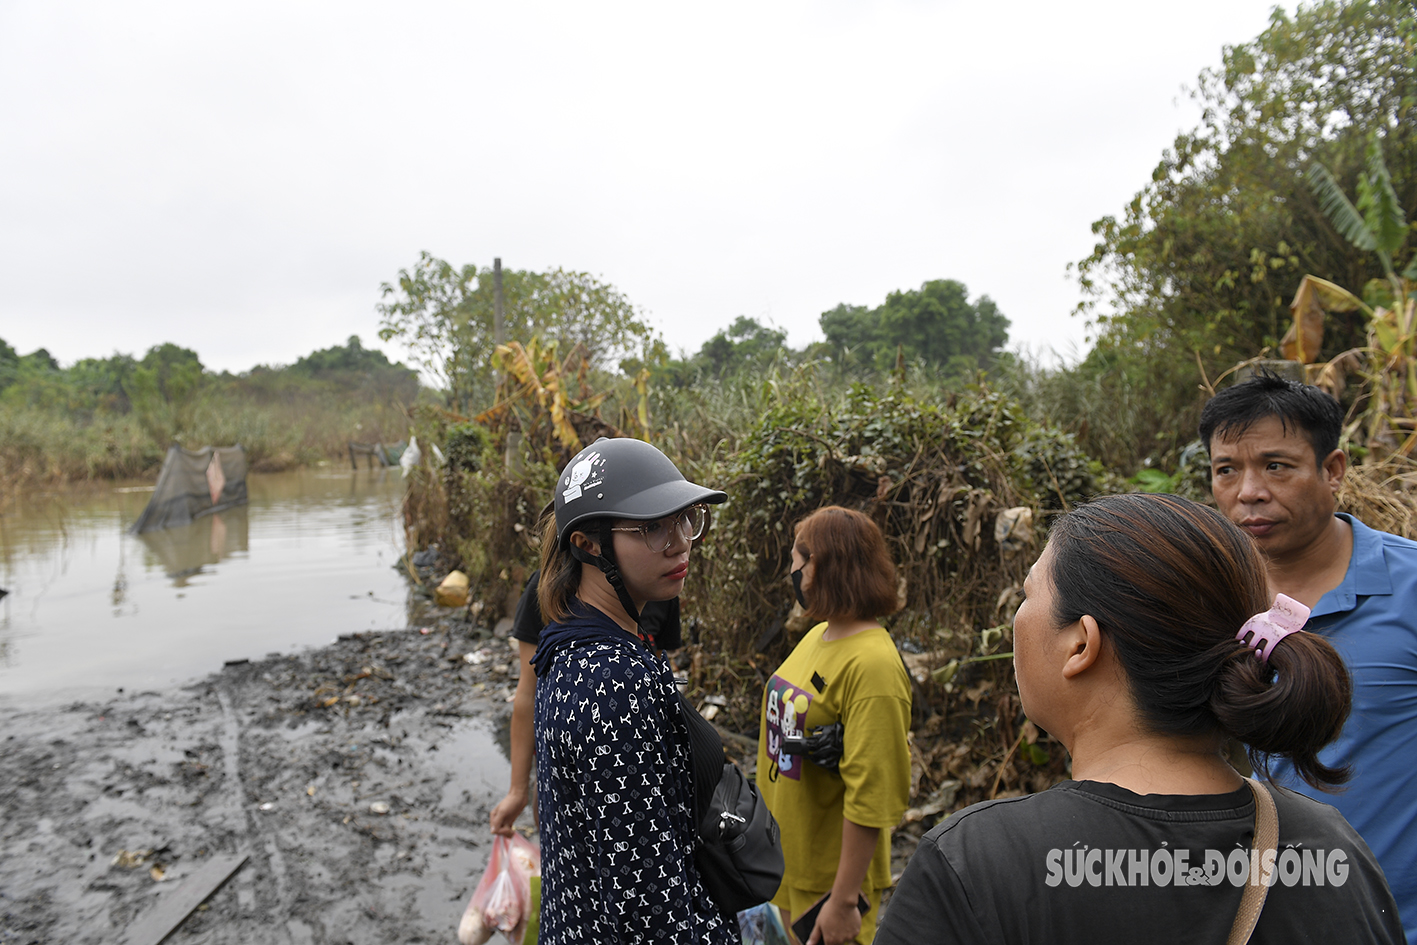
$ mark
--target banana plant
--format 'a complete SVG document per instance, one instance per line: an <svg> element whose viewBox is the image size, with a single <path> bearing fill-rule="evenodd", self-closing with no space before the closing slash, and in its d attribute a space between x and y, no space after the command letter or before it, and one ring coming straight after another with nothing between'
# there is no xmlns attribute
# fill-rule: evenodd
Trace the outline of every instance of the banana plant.
<svg viewBox="0 0 1417 945"><path fill-rule="evenodd" d="M550 435L569 451L580 449L582 440L574 422L596 410L609 395L609 391L593 392L587 382L589 360L583 347L578 343L564 359L558 358L557 344L544 345L535 336L524 345L516 340L496 347L493 364L502 374L498 402L477 419L481 422L507 421L515 415L526 436L535 441L543 423L549 423Z"/></svg>
<svg viewBox="0 0 1417 945"><path fill-rule="evenodd" d="M1317 161L1308 170L1308 181L1323 210L1340 234L1357 248L1375 252L1395 293L1400 293L1399 279L1417 280L1417 253L1399 277L1394 269L1394 257L1406 240L1408 226L1382 152L1380 139L1373 135L1368 146L1365 172L1358 175L1358 205L1352 204L1329 170Z"/></svg>
<svg viewBox="0 0 1417 945"><path fill-rule="evenodd" d="M1368 345L1348 351L1317 367L1317 384L1335 392L1341 391L1350 372L1357 373L1363 380L1368 399L1362 420L1369 448L1410 456L1417 445L1417 304L1417 252L1399 274L1394 259L1407 239L1408 225L1394 189L1377 136L1370 140L1364 172L1358 175L1358 205L1352 203L1327 168L1316 162L1309 168L1308 181L1324 211L1339 233L1356 247L1374 252L1384 269L1384 279L1371 281L1364 292L1373 305L1335 283L1308 274L1302 279L1290 308L1295 319L1280 345L1284 357L1315 365L1321 345L1325 312L1362 311L1368 322Z"/></svg>

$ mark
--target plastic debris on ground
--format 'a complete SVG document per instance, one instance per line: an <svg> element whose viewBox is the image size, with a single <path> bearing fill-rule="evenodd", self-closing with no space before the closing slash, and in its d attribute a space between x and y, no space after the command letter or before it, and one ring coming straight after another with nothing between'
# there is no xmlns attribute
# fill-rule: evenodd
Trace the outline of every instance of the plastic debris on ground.
<svg viewBox="0 0 1417 945"><path fill-rule="evenodd" d="M743 945L791 945L791 940L782 922L780 912L770 901L740 912L737 916Z"/></svg>
<svg viewBox="0 0 1417 945"><path fill-rule="evenodd" d="M400 458L399 463L402 475L405 479L421 460L421 451L415 437L410 437L409 443Z"/></svg>
<svg viewBox="0 0 1417 945"><path fill-rule="evenodd" d="M437 586L434 593L435 602L440 606L451 607L467 606L469 594L469 578L463 571L453 570Z"/></svg>

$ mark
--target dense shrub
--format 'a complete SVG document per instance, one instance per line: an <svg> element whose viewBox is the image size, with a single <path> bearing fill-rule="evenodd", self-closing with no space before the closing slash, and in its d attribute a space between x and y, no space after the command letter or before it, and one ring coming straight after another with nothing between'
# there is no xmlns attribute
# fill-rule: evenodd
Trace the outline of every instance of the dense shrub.
<svg viewBox="0 0 1417 945"><path fill-rule="evenodd" d="M718 458L713 483L731 494L701 550L700 572L687 593L686 608L704 622L706 644L729 653L747 653L786 639L780 633L794 602L786 579L794 523L821 505L838 504L865 511L883 527L904 583L905 607L894 623L899 632L940 643L999 621L995 608L1000 587L1022 579L1022 564L1001 558L992 540L995 516L1033 493L1032 484L1021 482L1013 451L1024 425L1009 402L987 389L976 389L938 404L923 402L893 387L878 389L858 383L838 408L807 398L785 397L763 415L736 448Z"/></svg>

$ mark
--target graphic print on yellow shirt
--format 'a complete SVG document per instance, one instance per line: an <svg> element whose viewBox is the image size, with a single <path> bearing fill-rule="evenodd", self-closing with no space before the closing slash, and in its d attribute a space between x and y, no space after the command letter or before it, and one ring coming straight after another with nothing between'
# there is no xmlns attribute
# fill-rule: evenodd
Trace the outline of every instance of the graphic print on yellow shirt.
<svg viewBox="0 0 1417 945"><path fill-rule="evenodd" d="M878 626L839 640L824 640L825 622L810 629L765 685L760 711L757 782L761 796L779 823L786 866L784 885L821 892L831 889L839 861L844 817L861 826L881 828L865 885L876 890L890 885L890 831L907 807L910 784L910 755L907 737L910 723L910 682L890 634ZM783 737L837 722L843 725L842 755L836 772L822 768L803 755L787 755L782 750Z"/></svg>
<svg viewBox="0 0 1417 945"><path fill-rule="evenodd" d="M805 731L805 722L812 698L810 693L800 689L775 673L768 682L766 694L767 747L768 757L776 762L779 776L801 781L802 767L807 761L806 756L789 754L783 750L783 736L802 736Z"/></svg>

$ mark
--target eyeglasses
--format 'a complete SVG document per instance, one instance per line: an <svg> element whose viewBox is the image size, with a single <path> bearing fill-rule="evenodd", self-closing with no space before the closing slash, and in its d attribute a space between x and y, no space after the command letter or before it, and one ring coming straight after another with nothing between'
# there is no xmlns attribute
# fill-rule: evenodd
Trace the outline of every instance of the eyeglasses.
<svg viewBox="0 0 1417 945"><path fill-rule="evenodd" d="M707 509L700 504L685 509L676 515L642 523L635 526L613 526L611 531L636 532L641 535L648 549L653 553L663 553L674 543L676 534L685 540L691 542L701 537L706 529L708 518Z"/></svg>

